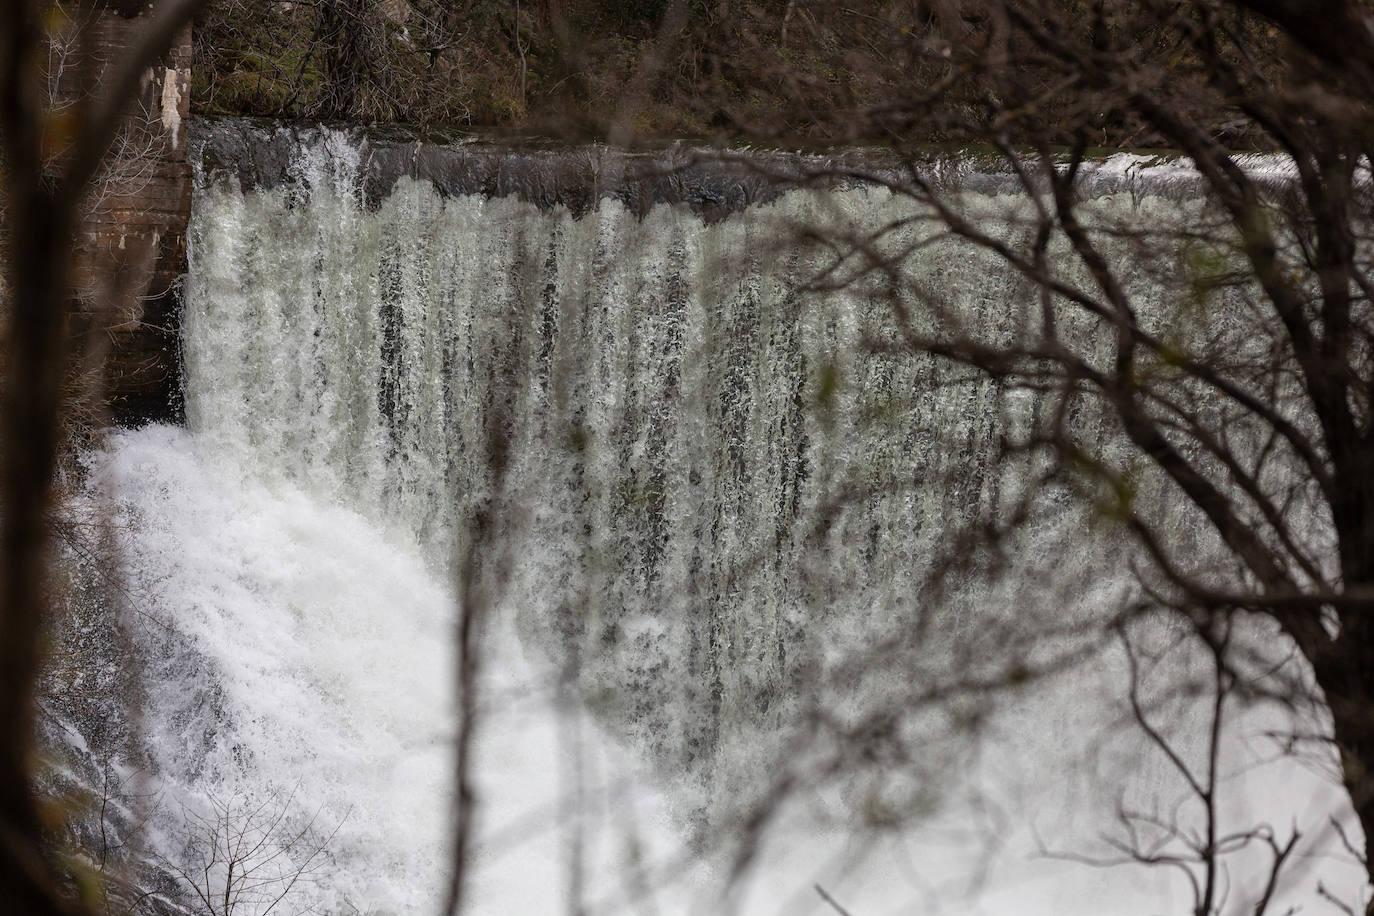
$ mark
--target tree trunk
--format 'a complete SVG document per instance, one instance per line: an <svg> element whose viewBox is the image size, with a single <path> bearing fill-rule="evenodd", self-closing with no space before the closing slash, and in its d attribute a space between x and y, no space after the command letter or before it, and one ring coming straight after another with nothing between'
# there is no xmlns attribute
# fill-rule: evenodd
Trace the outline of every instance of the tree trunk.
<svg viewBox="0 0 1374 916"><path fill-rule="evenodd" d="M370 66L372 20L368 0L328 0L322 6L319 33L324 46L325 82L314 106L313 115L323 120L345 120L354 113L359 91Z"/></svg>
<svg viewBox="0 0 1374 916"><path fill-rule="evenodd" d="M69 228L38 187L27 193L12 183L7 218L25 229L10 235L10 336L6 353L9 364L4 393L3 523L0 527L0 678L0 898L17 914L66 914L51 862L46 855L37 803L29 779L35 755L34 686L39 666L43 611L47 604L47 513L58 435L58 403L62 377L62 334L68 261Z"/></svg>
<svg viewBox="0 0 1374 916"><path fill-rule="evenodd" d="M1342 778L1365 838L1364 852L1357 847L1350 851L1362 858L1371 886L1374 886L1374 873L1368 853L1370 837L1374 837L1374 667L1368 663L1374 656L1374 622L1357 610L1343 620L1341 633L1312 660L1316 678L1332 717L1333 736L1339 752ZM1374 916L1374 898L1365 912ZM1351 835L1350 842L1354 846L1358 841Z"/></svg>

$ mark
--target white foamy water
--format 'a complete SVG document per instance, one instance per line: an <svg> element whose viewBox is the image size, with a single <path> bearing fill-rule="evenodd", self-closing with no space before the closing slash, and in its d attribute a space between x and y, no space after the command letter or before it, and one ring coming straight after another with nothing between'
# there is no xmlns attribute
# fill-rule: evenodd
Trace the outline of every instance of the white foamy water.
<svg viewBox="0 0 1374 916"><path fill-rule="evenodd" d="M319 810L319 827L339 830L329 849L339 862L367 861L368 869L340 868L320 890L325 908L342 912L342 901L354 900L393 912L412 912L434 899L442 866L450 773L451 692L448 682L453 602L450 588L428 571L413 545L399 544L358 515L298 486L257 478L233 456L208 449L184 430L156 427L116 437L104 472L131 525L129 560L140 576L134 587L148 600L139 631L151 646L148 737L157 777L169 780L169 802L196 805L245 793L258 802L295 792L293 815Z"/></svg>
<svg viewBox="0 0 1374 916"><path fill-rule="evenodd" d="M117 500L140 610L139 638L152 664L146 678L151 782L163 790L154 814L163 851L173 860L188 839L181 809L209 811L213 800L252 803L235 808L241 815L264 804L269 817L286 810L285 838L311 816L328 846L284 903L286 912L413 913L436 909L448 870L453 721L452 657L454 598L445 576L427 567L421 550L316 491L253 472L185 430L156 426L113 436L95 483ZM648 788L642 768L604 736L579 708L561 701L550 666L526 658L507 625L487 639L477 785L482 808L470 911L485 913L557 911L570 891L567 850L576 839L584 846L584 894L613 907L642 893L642 875L679 857L661 802ZM309 860L311 844L289 852L264 875L291 874ZM273 878L264 895L286 888Z"/></svg>

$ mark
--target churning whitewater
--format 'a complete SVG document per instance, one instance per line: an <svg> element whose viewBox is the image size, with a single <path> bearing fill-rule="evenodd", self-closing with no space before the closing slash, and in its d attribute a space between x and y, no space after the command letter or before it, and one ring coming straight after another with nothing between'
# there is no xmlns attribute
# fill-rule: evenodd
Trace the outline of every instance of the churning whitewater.
<svg viewBox="0 0 1374 916"><path fill-rule="evenodd" d="M115 433L95 464L94 484L118 506L148 665L144 716L153 779L165 788L154 839L169 861L194 846L187 827L235 803L282 813L280 873L305 872L281 906L288 912L404 914L435 909L450 865L456 561L475 549L509 571L487 617L477 785L482 802L473 903L477 913L551 913L581 899L596 912L822 912L813 883L887 911L958 912L974 894L990 912L1089 912L1138 892L1157 909L1184 891L1161 873L1126 880L1002 863L997 888L977 883L1015 831L987 803L994 796L1049 813L1093 790L1062 774L1036 785L1029 761L1090 730L1073 695L1111 681L1112 671L1082 671L1047 688L1033 715L1013 701L983 748L968 748L950 711L909 717L931 758L915 771L874 762L812 780L835 755L813 728L824 717L853 722L953 670L971 671L1017 639L1072 650L1075 621L1128 590L1112 543L1095 543L1056 495L1009 549L1029 566L1079 532L1053 576L1023 572L924 601L921 583L948 554L950 534L1017 498L1024 475L994 460L1002 435L1038 408L956 368L910 354L890 359L892 296L882 275L831 270L838 239L909 256L917 287L958 306L965 325L994 338L1025 330L1027 291L989 256L954 247L915 205L872 186L790 192L710 221L687 205L634 208L609 197L579 213L510 197L442 193L432 182L401 176L384 196L367 194L367 143L322 129L294 149L286 177L268 188L203 168L197 178L183 332L186 426ZM718 899L733 853L717 840L785 778L795 788L791 840L759 849L753 878ZM1103 196L1102 217L1164 220L1194 205L1161 195ZM1015 196L969 195L970 210L1015 238ZM1065 633L1049 641L1016 611L1029 602L1059 602ZM491 504L503 507L497 536L475 541L464 521ZM916 817L933 829L921 838L851 830ZM1098 747L1110 765L1138 767L1148 788L1159 766ZM1208 550L1207 532L1181 518L1180 532ZM835 230L831 241L797 235L815 224ZM943 810L976 797L983 807ZM1143 268L1133 283L1161 282Z"/></svg>

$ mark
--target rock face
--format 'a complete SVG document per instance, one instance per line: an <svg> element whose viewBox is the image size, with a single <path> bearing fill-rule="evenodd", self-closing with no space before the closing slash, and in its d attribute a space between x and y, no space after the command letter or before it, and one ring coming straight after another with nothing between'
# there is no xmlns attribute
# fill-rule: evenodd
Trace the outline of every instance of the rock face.
<svg viewBox="0 0 1374 916"><path fill-rule="evenodd" d="M180 280L186 269L186 233L191 201L191 170L187 156L191 48L189 29L183 31L160 63L149 70L141 94L130 106L127 126L113 149L106 172L94 185L88 226L78 247L75 270L78 304L73 331L85 345L87 377L76 382L101 393L110 410L108 419L125 426L177 418L181 415L176 331ZM82 25L104 62L116 60L131 45L143 27L146 4L109 4Z"/></svg>

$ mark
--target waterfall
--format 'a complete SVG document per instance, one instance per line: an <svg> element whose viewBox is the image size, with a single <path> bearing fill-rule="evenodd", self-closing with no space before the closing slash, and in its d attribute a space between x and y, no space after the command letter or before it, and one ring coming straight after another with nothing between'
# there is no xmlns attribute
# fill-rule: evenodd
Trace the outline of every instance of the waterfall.
<svg viewBox="0 0 1374 916"><path fill-rule="evenodd" d="M958 668L973 671L1017 641L1072 649L1074 623L1129 592L1117 546L1057 492L1038 494L1036 522L1005 542L1016 573L929 593L931 569L960 560L953 537L1021 496L1027 466L997 460L1006 435L1040 409L1038 402L946 363L900 350L892 303L956 302L963 326L993 340L1029 332L1034 293L994 257L943 237L923 208L874 184L801 188L734 172L680 194L542 195L538 167L470 193L406 166L378 187L376 149L346 132L256 130L252 142L283 157L271 183L226 168L213 125L201 137L182 338L187 426L114 434L96 476L117 502L146 619L149 765L195 817L163 816L156 827L163 849L191 849L204 813L240 797L288 810L287 822L329 841L289 850L283 861L314 870L293 899L329 912L409 913L433 907L447 866L455 561L474 549L510 571L487 623L491 702L481 785L527 799L491 802L480 866L532 811L545 811L554 833L478 879L479 912L548 912L562 893L645 902L665 881L650 863L710 850L712 836L767 791L772 776L825 750L788 742L822 713L853 722ZM807 790L811 813L839 831L935 809L986 763L958 743L961 724L947 709L919 718L933 762L917 773L881 761ZM1084 723L1072 696L1111 678L1095 670L1047 688L1034 730L1003 729L1015 752L1035 756ZM1201 205L1163 183L1144 195L1105 172L1096 215L1147 222L1197 218ZM861 239L908 258L905 292L877 273L832 274L836 239ZM964 207L1013 242L1027 202L994 183L969 182ZM500 505L498 537L475 542L464 521L491 504ZM805 889L811 873L848 874L812 848L791 862ZM1047 641L1029 607L1056 603L1064 634ZM596 813L557 816L569 786ZM1169 283L1143 264L1129 282L1163 290ZM548 864L581 840L582 870ZM1179 533L1212 550L1204 527L1183 517ZM1105 418L1084 415L1087 435L1113 436ZM884 866L903 890L888 901L920 896L908 878ZM1047 572L1038 560L1063 547L1063 562ZM521 882L560 888L545 899ZM828 226L830 241L800 230ZM790 887L761 911L783 907Z"/></svg>

